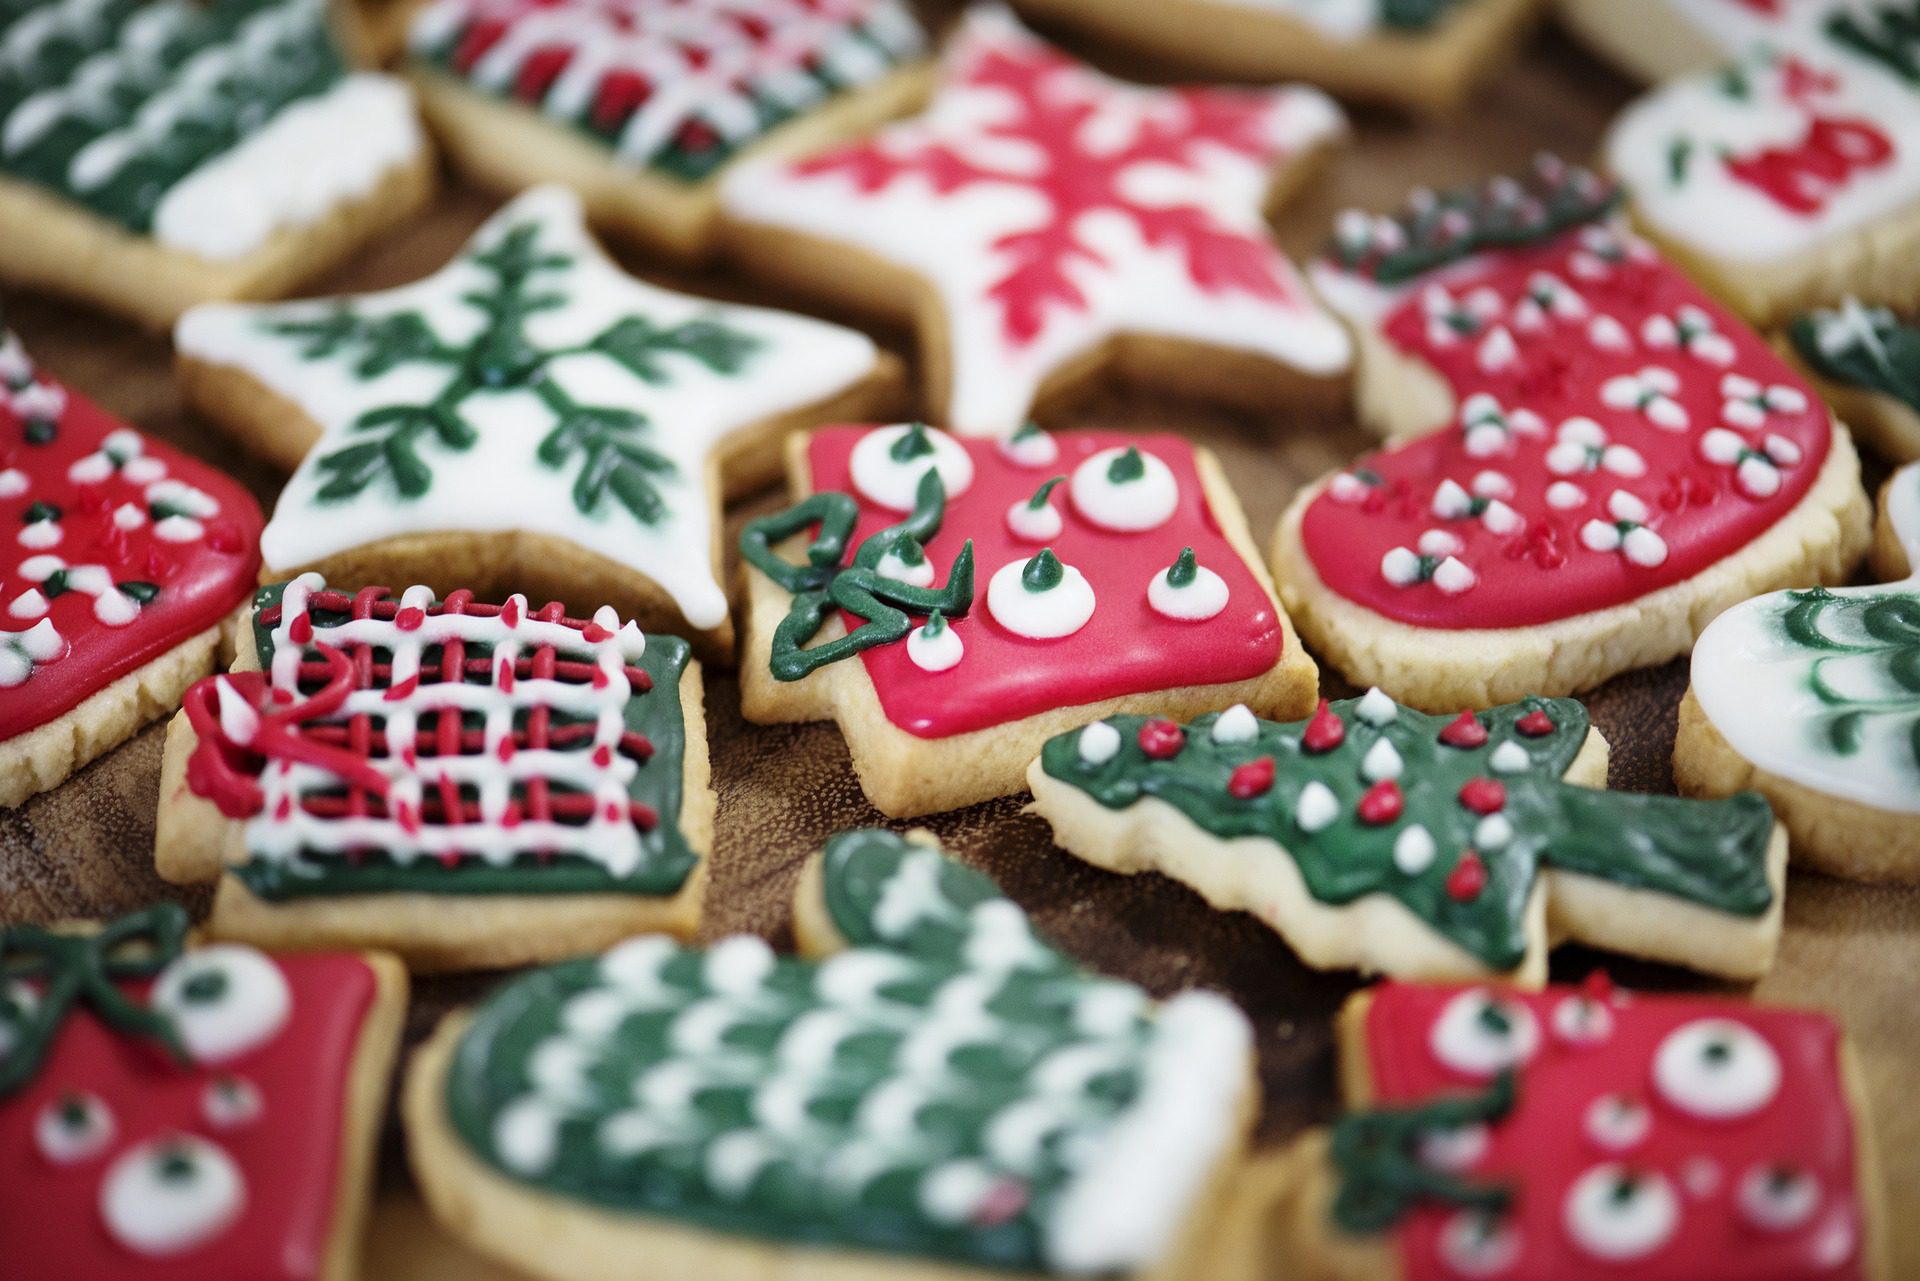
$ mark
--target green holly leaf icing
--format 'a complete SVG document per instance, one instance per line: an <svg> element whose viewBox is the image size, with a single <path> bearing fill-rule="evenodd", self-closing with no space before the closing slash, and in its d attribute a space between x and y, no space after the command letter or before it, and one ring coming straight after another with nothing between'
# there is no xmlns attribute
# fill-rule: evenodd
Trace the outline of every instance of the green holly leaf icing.
<svg viewBox="0 0 1920 1281"><path fill-rule="evenodd" d="M1025 915L986 878L892 832L847 832L829 841L822 863L823 901L847 949L821 961L775 955L761 940L741 936L699 951L658 936L635 939L605 955L539 970L504 986L480 1006L457 1048L445 1091L448 1118L471 1151L512 1179L618 1214L655 1216L727 1234L1029 1271L1122 1272L1153 1261L1230 1135L1249 1046L1244 1020L1218 997L1191 993L1159 1008L1137 986L1088 975L1035 935Z"/></svg>
<svg viewBox="0 0 1920 1281"><path fill-rule="evenodd" d="M1139 733L1147 718L1116 715L1105 722L1119 732L1119 751L1095 762L1082 757L1078 730L1052 738L1042 751L1042 769L1109 809L1123 809L1149 797L1164 802L1212 836L1266 838L1294 859L1313 898L1339 906L1373 893L1387 894L1492 969L1514 969L1525 955L1524 909L1544 866L1675 896L1738 915L1759 916L1773 903L1764 861L1774 819L1764 799L1750 792L1717 802L1610 792L1569 785L1562 780L1588 735L1588 713L1574 700L1536 698L1487 710L1472 718L1486 735L1476 746L1454 746L1441 736L1457 720L1400 707L1377 693L1331 704L1326 714L1338 723L1338 745L1314 750L1311 722L1259 722L1252 737L1212 736L1218 714L1199 717L1169 756L1164 735L1147 736L1160 755L1149 755ZM1272 783L1262 790L1229 787L1238 768L1265 757L1273 761ZM1362 802L1389 774L1399 804L1366 816ZM1469 806L1463 789L1498 783L1501 803L1490 813Z"/></svg>
<svg viewBox="0 0 1920 1281"><path fill-rule="evenodd" d="M1800 315L1791 322L1788 333L1797 352L1818 374L1835 382L1884 394L1920 412L1920 328L1902 321L1886 308L1868 308L1850 299L1837 308L1818 310Z"/></svg>

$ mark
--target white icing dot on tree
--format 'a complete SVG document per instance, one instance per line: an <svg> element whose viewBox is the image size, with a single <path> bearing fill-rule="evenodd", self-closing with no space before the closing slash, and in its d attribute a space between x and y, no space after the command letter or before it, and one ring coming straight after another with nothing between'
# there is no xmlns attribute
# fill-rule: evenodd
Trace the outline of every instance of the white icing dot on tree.
<svg viewBox="0 0 1920 1281"><path fill-rule="evenodd" d="M1356 706L1355 713L1365 723L1380 728L1397 720L1398 709L1392 698L1376 686L1369 689Z"/></svg>
<svg viewBox="0 0 1920 1281"><path fill-rule="evenodd" d="M1334 793L1323 782L1311 781L1303 788L1295 805L1295 821L1302 831L1311 834L1324 830L1336 820L1340 812L1340 804Z"/></svg>
<svg viewBox="0 0 1920 1281"><path fill-rule="evenodd" d="M1764 1109L1777 1096L1782 1074L1780 1059L1770 1043L1753 1028L1728 1018L1708 1018L1690 1022L1668 1034L1656 1052L1653 1067L1655 1082L1663 1100L1695 1117L1721 1121L1747 1116Z"/></svg>
<svg viewBox="0 0 1920 1281"><path fill-rule="evenodd" d="M1407 876L1417 876L1431 866L1437 852L1435 841L1425 827L1418 825L1409 825L1398 834L1393 847L1393 855L1396 867Z"/></svg>
<svg viewBox="0 0 1920 1281"><path fill-rule="evenodd" d="M1524 773L1531 768L1531 756L1523 746L1514 740L1509 740L1498 745L1489 756L1489 766L1495 773L1512 774Z"/></svg>
<svg viewBox="0 0 1920 1281"><path fill-rule="evenodd" d="M1140 532L1159 527L1172 517L1179 500L1178 484L1167 465L1149 451L1135 447L1114 447L1094 453L1075 468L1068 487L1075 510L1096 527L1115 532Z"/></svg>
<svg viewBox="0 0 1920 1281"><path fill-rule="evenodd" d="M1496 851L1502 848L1512 839L1514 832L1511 822L1502 814L1491 814L1480 820L1475 829L1474 842L1476 848L1485 851Z"/></svg>
<svg viewBox="0 0 1920 1281"><path fill-rule="evenodd" d="M153 1139L125 1151L113 1164L100 1187L100 1211L108 1230L117 1242L140 1255L171 1256L188 1251L221 1233L239 1217L245 1205L246 1189L239 1167L225 1150L202 1137L180 1134Z"/></svg>
<svg viewBox="0 0 1920 1281"><path fill-rule="evenodd" d="M1390 740L1383 736L1375 742L1362 759L1361 768L1362 777L1370 783L1399 778L1404 768L1403 759Z"/></svg>
<svg viewBox="0 0 1920 1281"><path fill-rule="evenodd" d="M853 447L848 464L854 486L864 498L891 510L908 511L913 508L920 480L928 470L937 470L949 501L959 496L973 483L973 461L964 448L944 431L918 424L898 424L869 432Z"/></svg>
<svg viewBox="0 0 1920 1281"><path fill-rule="evenodd" d="M1238 743L1254 741L1258 734L1258 720L1244 702L1232 706L1217 717L1210 731L1211 739L1217 743Z"/></svg>
<svg viewBox="0 0 1920 1281"><path fill-rule="evenodd" d="M1112 759L1118 752L1121 746L1121 738L1116 728L1104 721L1097 721L1085 726L1078 738L1078 752L1081 760L1090 765L1100 765Z"/></svg>

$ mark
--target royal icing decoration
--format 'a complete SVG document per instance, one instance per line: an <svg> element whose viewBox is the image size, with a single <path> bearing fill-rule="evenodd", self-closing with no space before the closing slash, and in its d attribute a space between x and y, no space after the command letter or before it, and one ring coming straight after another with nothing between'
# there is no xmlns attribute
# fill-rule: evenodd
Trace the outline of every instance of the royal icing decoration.
<svg viewBox="0 0 1920 1281"><path fill-rule="evenodd" d="M1054 738L1040 755L1043 774L1108 809L1124 812L1149 799L1170 807L1219 846L1213 858L1237 864L1288 856L1314 901L1336 907L1384 894L1489 971L1516 971L1539 948L1527 925L1536 892L1554 893L1554 870L1673 897L1740 918L1757 918L1777 907L1765 864L1774 821L1766 804L1752 793L1716 803L1606 792L1561 781L1588 737L1588 716L1572 699L1534 699L1478 713L1434 717L1399 705L1375 689L1363 698L1327 703L1310 720L1283 725L1227 713L1198 717L1185 731L1157 717L1111 716L1113 752L1088 754L1086 729ZM1055 801L1036 789L1036 808L1045 815Z"/></svg>
<svg viewBox="0 0 1920 1281"><path fill-rule="evenodd" d="M1118 528L1112 510L1049 498L1060 525L1040 548L1008 519L1009 509L1029 503L1045 472L1011 460L996 442L923 429L927 451L908 474L919 481L923 504L901 522L896 487L873 487L864 467L912 438L896 427L822 429L810 441L807 466L817 493L787 512L750 523L740 540L744 557L794 597L790 614L772 639L770 665L776 679L792 681L857 652L890 722L920 737L939 738L1135 692L1191 684L1197 671L1210 683L1242 680L1268 672L1281 656L1282 630L1272 600L1222 532L1201 483L1192 446L1174 437L1074 431L1049 438L1056 478L1095 472L1106 486L1148 485L1160 506L1150 527ZM914 659L912 647L892 644L910 632L910 616L936 612L960 645L950 675ZM871 572L887 547L911 538L937 568L938 589L910 587ZM774 554L776 544L808 529L815 532L804 565ZM847 638L806 646L836 606L847 622ZM955 495L939 479L965 475L966 487Z"/></svg>
<svg viewBox="0 0 1920 1281"><path fill-rule="evenodd" d="M274 957L232 944L182 950L187 921L183 910L168 904L125 917L92 935L61 934L25 925L0 931L0 1178L10 1187L34 1187L35 1196L0 1198L0 1228L11 1264L24 1276L82 1276L92 1279L240 1276L312 1281L329 1253L350 1078L376 990L373 972L356 956L314 954ZM207 1108L214 1093L246 1100L243 1108Z"/></svg>
<svg viewBox="0 0 1920 1281"><path fill-rule="evenodd" d="M8 80L0 98L0 175L39 185L173 249L216 261L241 258L260 248L278 231L316 224L343 203L371 195L390 172L412 161L425 145L405 86L391 77L351 72L334 43L326 0L158 0L49 0L0 10L0 62Z"/></svg>
<svg viewBox="0 0 1920 1281"><path fill-rule="evenodd" d="M1479 189L1423 197L1397 219L1346 219L1314 277L1335 308L1378 333L1399 355L1433 368L1458 397L1456 416L1424 436L1365 458L1337 478L1306 508L1299 535L1318 576L1339 595L1397 622L1437 629L1529 627L1621 605L1698 574L1771 529L1807 493L1821 469L1832 437L1828 414L1765 344L1605 215L1613 193L1591 175L1544 159L1525 184L1498 178ZM1435 298L1480 300L1458 320L1434 324ZM1482 358L1487 334L1509 336L1512 356L1490 369ZM1537 307L1543 279L1581 306ZM1596 316L1613 321L1617 336L1597 343L1590 332Z"/></svg>
<svg viewBox="0 0 1920 1281"><path fill-rule="evenodd" d="M1797 353L1820 376L1839 384L1891 397L1908 408L1920 413L1920 327L1899 318L1887 308L1867 307L1849 297L1836 308L1816 310L1795 318L1788 331Z"/></svg>
<svg viewBox="0 0 1920 1281"><path fill-rule="evenodd" d="M981 875L890 833L866 830L833 837L824 855L824 904L847 949L818 962L774 955L759 938L731 937L703 953L654 936L513 981L480 1006L457 1048L446 1083L447 1115L465 1145L509 1179L619 1214L655 1216L723 1234L926 1258L953 1265L1081 1274L1143 1270L1167 1253L1235 1134L1251 1038L1243 1016L1215 995L1189 992L1160 1005L1135 986L1086 974L1038 937L1022 912Z"/></svg>
<svg viewBox="0 0 1920 1281"><path fill-rule="evenodd" d="M299 407L325 431L286 487L260 544L269 567L288 568L317 564L366 544L414 533L532 531L562 539L646 575L666 592L693 628L707 631L725 623L728 603L711 567L712 505L706 473L716 448L736 433L842 393L870 373L876 350L864 336L816 321L670 293L630 278L605 257L586 231L577 197L547 186L518 197L486 223L452 263L424 281L381 293L274 305L207 305L190 310L177 327L176 346L197 361L242 370Z"/></svg>
<svg viewBox="0 0 1920 1281"><path fill-rule="evenodd" d="M1865 1278L1867 1202L1856 1187L1856 1138L1836 1027L1824 1016L1703 998L1614 994L1598 975L1585 990L1558 988L1531 994L1386 983L1368 992L1363 1055L1371 1109L1338 1123L1333 1136L1334 1219L1348 1231L1391 1235L1400 1271L1411 1281L1537 1277L1597 1281L1630 1266L1646 1276ZM1574 1004L1607 1012L1605 1035L1573 1044L1537 1032ZM1429 1160L1437 1144L1468 1154L1439 1168Z"/></svg>
<svg viewBox="0 0 1920 1281"><path fill-rule="evenodd" d="M679 831L685 742L679 686L689 647L674 637L645 637L605 607L591 620L567 618L557 604L534 609L519 595L498 606L475 602L464 590L437 601L430 590L338 592L311 574L259 594L253 625L260 671L207 678L187 694L186 714L200 740L188 767L188 784L244 826L246 860L228 869L262 898L406 891L459 894L616 892L670 896L680 889L698 858Z"/></svg>
<svg viewBox="0 0 1920 1281"><path fill-rule="evenodd" d="M736 220L826 239L909 270L929 282L940 308L938 332L952 376L939 417L964 434L1001 434L1019 425L1050 375L1123 333L1181 340L1253 352L1318 377L1339 375L1350 356L1346 334L1314 302L1272 240L1260 211L1274 169L1337 137L1342 121L1331 101L1313 90L1148 89L1111 80L1032 37L1002 8L969 9L944 55L941 87L926 113L861 141L798 160L749 161L727 176L722 198Z"/></svg>
<svg viewBox="0 0 1920 1281"><path fill-rule="evenodd" d="M876 80L923 51L924 36L909 4L892 0L435 0L414 17L409 38L414 59L487 95L522 103L607 148L622 167L653 170L686 182L707 178L740 151L782 124Z"/></svg>
<svg viewBox="0 0 1920 1281"><path fill-rule="evenodd" d="M71 711L86 698L227 618L248 596L258 570L259 511L247 493L223 474L117 423L98 408L36 371L14 335L0 327L0 739L23 734Z"/></svg>
<svg viewBox="0 0 1920 1281"><path fill-rule="evenodd" d="M1326 37L1341 41L1356 41L1379 33L1418 34L1429 32L1460 4L1462 0L1213 0L1218 4L1270 11L1308 25Z"/></svg>
<svg viewBox="0 0 1920 1281"><path fill-rule="evenodd" d="M1908 466L1890 480L1887 500L1890 523L1916 572L1906 580L1882 586L1782 591L1743 602L1717 617L1695 644L1691 691L1711 724L1741 756L1763 769L1824 794L1895 813L1920 814L1920 466Z"/></svg>

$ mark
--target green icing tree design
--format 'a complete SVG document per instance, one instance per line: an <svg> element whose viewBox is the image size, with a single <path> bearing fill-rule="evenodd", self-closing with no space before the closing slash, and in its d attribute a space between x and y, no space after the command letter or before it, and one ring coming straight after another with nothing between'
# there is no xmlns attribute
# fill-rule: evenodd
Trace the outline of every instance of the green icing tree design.
<svg viewBox="0 0 1920 1281"><path fill-rule="evenodd" d="M1114 810L1150 797L1163 801L1214 837L1266 837L1292 857L1314 899L1341 906L1373 893L1387 894L1492 970L1513 970L1526 956L1525 907L1544 865L1677 897L1743 916L1759 916L1773 904L1765 860L1774 820L1765 800L1753 792L1718 801L1607 792L1562 781L1588 735L1588 714L1575 700L1537 698L1448 719L1401 707L1376 690L1365 698L1323 704L1311 721L1282 724L1256 720L1251 735L1212 734L1219 715L1202 716L1184 731L1169 721L1126 715L1105 721L1120 737L1114 754L1082 753L1079 730L1050 739L1041 756L1044 772Z"/></svg>
<svg viewBox="0 0 1920 1281"><path fill-rule="evenodd" d="M466 1145L512 1178L620 1213L652 1214L735 1235L944 1258L979 1266L1045 1269L1054 1211L1144 1090L1149 1050L1174 1050L1172 1031L1156 1042L1154 1004L1137 986L1088 975L1035 935L1025 915L984 876L888 831L864 830L834 836L821 861L823 900L846 949L819 961L776 955L756 938L734 938L700 952L659 936L637 939L606 955L539 970L501 987L479 1007L455 1054L445 1087L449 1118Z"/></svg>
<svg viewBox="0 0 1920 1281"><path fill-rule="evenodd" d="M644 442L652 424L644 414L622 406L581 404L553 377L552 363L565 356L592 352L610 358L647 384L666 384L673 375L660 358L669 352L685 355L724 375L739 372L760 341L711 320L693 320L665 329L640 316L625 316L584 344L553 348L539 346L526 333L531 317L568 305L564 282L554 277L575 265L572 256L541 249L537 221L514 225L491 247L471 252L465 259L488 275L487 283L462 298L484 318L479 334L465 344L448 342L416 311L367 317L348 302L315 319L270 322L269 332L302 340L301 358L350 360L356 377L372 379L402 367L423 364L445 368L447 379L431 400L377 406L360 415L352 429L360 438L318 458L321 502L347 500L383 479L403 498L418 498L430 490L434 478L418 447L423 440L435 440L445 449L463 451L474 447L480 434L462 411L473 398L526 390L536 396L553 420L536 451L539 462L554 468L575 467L572 501L583 514L595 514L608 493L641 523L657 523L667 512L654 480L675 471L675 464Z"/></svg>
<svg viewBox="0 0 1920 1281"><path fill-rule="evenodd" d="M1860 751L1868 724L1884 718L1903 725L1916 779L1920 777L1920 596L1891 588L1883 592L1855 591L1839 594L1818 588L1786 592L1787 608L1780 614L1779 625L1790 643L1813 652L1805 683L1826 710L1820 722L1827 746L1838 755L1853 756ZM1870 683L1858 679L1862 662L1876 674ZM1853 670L1851 678L1841 678L1833 669L1837 663Z"/></svg>
<svg viewBox="0 0 1920 1281"><path fill-rule="evenodd" d="M1839 308L1818 310L1798 316L1792 321L1788 332L1797 351L1816 372L1836 382L1880 392L1920 411L1920 328L1902 323L1888 308L1867 308L1849 298Z"/></svg>

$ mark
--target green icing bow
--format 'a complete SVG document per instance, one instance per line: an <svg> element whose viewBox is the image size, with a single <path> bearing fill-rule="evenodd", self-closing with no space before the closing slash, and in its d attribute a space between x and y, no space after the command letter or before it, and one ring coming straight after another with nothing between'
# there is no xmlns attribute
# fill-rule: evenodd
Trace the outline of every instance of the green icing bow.
<svg viewBox="0 0 1920 1281"><path fill-rule="evenodd" d="M1504 1211L1512 1196L1509 1188L1468 1182L1436 1169L1419 1157L1418 1146L1423 1139L1500 1119L1512 1109L1515 1093L1514 1074L1508 1069L1481 1095L1442 1099L1419 1107L1371 1110L1348 1116L1333 1126L1330 1155L1340 1182L1333 1208L1333 1219L1346 1231L1358 1234L1380 1233L1398 1224L1418 1202L1435 1200L1492 1214Z"/></svg>

